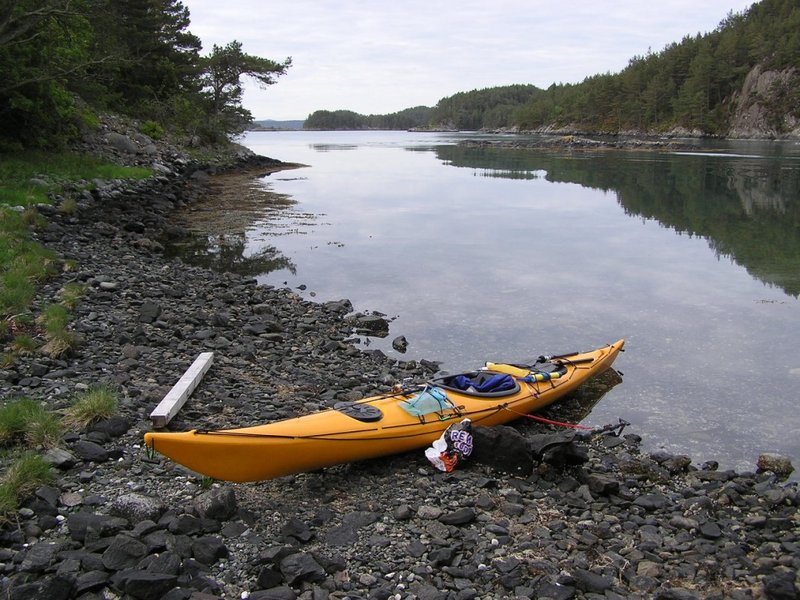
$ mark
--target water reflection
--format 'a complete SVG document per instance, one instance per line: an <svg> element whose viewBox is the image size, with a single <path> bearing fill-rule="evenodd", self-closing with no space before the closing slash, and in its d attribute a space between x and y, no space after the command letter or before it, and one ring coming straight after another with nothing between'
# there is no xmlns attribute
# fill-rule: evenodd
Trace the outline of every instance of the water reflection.
<svg viewBox="0 0 800 600"><path fill-rule="evenodd" d="M293 274L296 274L296 265L273 246L260 247L254 254L247 255L245 251L247 243L244 233L240 234L214 235L188 234L182 239L169 241L165 247L167 256L178 256L188 263L222 272L230 272L249 277L254 277L262 274L284 269Z"/></svg>
<svg viewBox="0 0 800 600"><path fill-rule="evenodd" d="M260 171L256 173L238 173L219 175L212 178L207 196L178 213L175 219L184 226L184 234L180 236L171 235L161 241L168 256L177 256L191 264L252 277L281 270L296 274L296 265L273 245L265 243L265 237L302 233L303 228L315 223L318 216L295 210L296 200L285 194L278 194L273 191L269 182ZM283 181L302 180L302 177L281 177Z"/></svg>
<svg viewBox="0 0 800 600"><path fill-rule="evenodd" d="M558 154L509 149L452 145L435 147L437 156L445 165L475 169L477 175L516 179L539 179L544 172L546 181L577 184L606 191L613 191L627 214L655 220L679 233L705 238L718 257L730 257L760 281L778 287L794 297L800 296L800 167L789 168L780 161L740 156L733 160L730 155L686 153L626 153L627 160L620 160L620 152L607 153Z"/></svg>

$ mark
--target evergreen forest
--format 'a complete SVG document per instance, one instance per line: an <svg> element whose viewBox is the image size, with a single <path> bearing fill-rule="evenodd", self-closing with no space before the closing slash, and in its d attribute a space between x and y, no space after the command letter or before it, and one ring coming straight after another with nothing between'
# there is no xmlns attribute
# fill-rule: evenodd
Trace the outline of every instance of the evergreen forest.
<svg viewBox="0 0 800 600"><path fill-rule="evenodd" d="M273 83L291 66L291 58L279 61L248 55L236 39L201 56L201 40L189 31L190 14L180 0L4 0L0 6L0 150L30 147L53 147L73 140L83 126L92 126L101 110L135 117L148 125L147 132L156 136L167 128L207 142L222 141L246 128L254 118L242 105L242 77L249 77L265 86Z"/></svg>

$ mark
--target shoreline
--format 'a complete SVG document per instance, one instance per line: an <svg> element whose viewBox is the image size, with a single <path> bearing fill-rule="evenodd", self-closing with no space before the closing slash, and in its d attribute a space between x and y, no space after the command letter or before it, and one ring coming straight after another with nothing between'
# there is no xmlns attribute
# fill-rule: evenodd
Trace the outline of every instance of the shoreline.
<svg viewBox="0 0 800 600"><path fill-rule="evenodd" d="M349 598L459 600L478 598L791 598L800 595L800 492L797 482L782 483L769 473L741 473L694 467L687 456L642 452L636 432L578 443L587 461L567 468L539 462L525 478L476 462L448 474L436 473L420 452L357 463L255 484L209 483L160 457L149 457L142 448L142 434L151 428L147 415L200 352L214 350L216 362L170 428L240 426L312 411L336 400L351 400L383 391L406 378L425 379L436 367L427 362L389 360L379 352L362 351L350 341L358 321L348 301L314 303L289 290L257 285L252 278L215 272L162 257L158 234L180 235L171 215L203 191L210 168L180 168L176 161L165 175L132 188L113 182L81 197L75 215L42 208L47 225L36 233L40 242L77 262L77 269L46 282L41 293L53 295L67 279L87 284L90 291L75 311L74 329L82 341L75 355L59 360L30 355L0 374L2 396L29 395L62 409L75 389L106 381L121 391L121 416L92 429L67 433L55 485L40 490L18 513L18 521L2 529L2 591L14 598L99 597L110 592L135 598ZM531 433L553 431L538 424Z"/></svg>

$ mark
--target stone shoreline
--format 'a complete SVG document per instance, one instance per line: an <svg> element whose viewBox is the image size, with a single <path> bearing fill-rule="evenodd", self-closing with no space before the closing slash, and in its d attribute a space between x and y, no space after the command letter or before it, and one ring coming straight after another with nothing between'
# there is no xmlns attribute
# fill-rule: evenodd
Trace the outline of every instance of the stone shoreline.
<svg viewBox="0 0 800 600"><path fill-rule="evenodd" d="M783 484L771 473L739 473L694 467L689 457L644 453L635 434L596 437L592 442L574 442L581 464L566 466L532 462L530 474L504 473L494 465L472 462L450 474L436 473L420 452L252 484L213 484L141 448L151 410L201 351L215 351L215 364L171 426L176 429L246 425L317 410L334 402L384 391L401 380L422 381L436 369L436 363L392 360L377 352L363 352L353 342L354 331L381 323L375 315L354 315L349 301L311 303L290 290L257 286L254 280L195 267L162 257L159 236L180 234L169 215L201 194L210 169L157 149L145 159L159 161L161 176L132 187L112 181L80 196L75 214L41 207L48 224L34 235L77 267L46 283L41 293L52 298L67 280L86 284L89 292L75 311L74 329L81 341L75 355L60 359L28 355L0 373L0 392L4 398L28 394L60 410L75 392L95 383L108 382L120 391L122 415L84 431L68 432L61 450L48 454L59 473L56 483L39 490L0 533L0 589L8 598L128 598L375 599L470 600L474 598L662 598L792 599L800 597L800 493L797 483ZM251 156L240 163L253 168L276 168L275 161ZM526 435L550 431L544 426L523 426Z"/></svg>

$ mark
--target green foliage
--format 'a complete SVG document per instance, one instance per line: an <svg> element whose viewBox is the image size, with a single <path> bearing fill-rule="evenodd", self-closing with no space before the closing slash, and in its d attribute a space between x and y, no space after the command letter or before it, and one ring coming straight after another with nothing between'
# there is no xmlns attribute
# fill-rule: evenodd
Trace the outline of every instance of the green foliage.
<svg viewBox="0 0 800 600"><path fill-rule="evenodd" d="M304 129L313 130L361 130L365 129L388 130L403 130L424 127L428 124L432 109L424 106L419 106L384 115L362 115L352 111L342 110L333 111L319 110L309 115L303 125Z"/></svg>
<svg viewBox="0 0 800 600"><path fill-rule="evenodd" d="M0 519L5 520L15 511L20 500L28 496L41 486L51 482L54 478L52 469L41 456L31 453L24 453L11 464L0 482Z"/></svg>
<svg viewBox="0 0 800 600"><path fill-rule="evenodd" d="M0 408L0 445L7 446L22 444L32 447L49 448L57 445L61 437L61 425L55 415L45 410L41 404L30 398L21 398L7 403Z"/></svg>
<svg viewBox="0 0 800 600"><path fill-rule="evenodd" d="M76 342L74 334L69 329L70 313L65 307L59 304L50 304L44 310L39 318L39 322L43 326L45 334L46 342L42 349L42 351L54 358L60 357L70 352L74 347Z"/></svg>
<svg viewBox="0 0 800 600"><path fill-rule="evenodd" d="M716 30L704 36L687 36L679 43L670 44L660 52L634 57L626 68L618 74L595 75L576 85L553 85L542 94L534 96L515 115L516 122L522 129L532 129L554 125L594 131L614 133L628 130L661 131L680 126L710 134L724 134L729 126L731 99L740 89L748 72L758 63L766 69L783 69L800 66L800 8L795 0L763 0L741 14L729 14ZM776 131L783 132L783 116L792 113L799 83L797 79L778 94L773 106L766 106L774 117Z"/></svg>
<svg viewBox="0 0 800 600"><path fill-rule="evenodd" d="M21 213L0 206L0 318L26 311L35 293L35 282L45 277L51 272L55 259L55 254L29 239L27 226Z"/></svg>
<svg viewBox="0 0 800 600"><path fill-rule="evenodd" d="M61 303L67 308L71 310L77 307L78 303L85 295L87 290L87 286L83 284L75 282L69 282L61 290L59 294L61 299Z"/></svg>
<svg viewBox="0 0 800 600"><path fill-rule="evenodd" d="M189 9L178 0L18 0L0 7L0 127L0 150L65 145L75 140L83 127L96 128L99 122L94 111L109 109L149 121L143 131L157 139L164 135L162 123L182 133L224 139L238 131L253 118L241 105L241 76L249 76L266 86L290 66L290 60L280 63L243 53L239 42L216 47L208 58L200 58L201 40L189 31Z"/></svg>
<svg viewBox="0 0 800 600"><path fill-rule="evenodd" d="M201 80L203 90L202 94L207 106L212 130L237 133L243 131L253 120L251 114L241 106L243 90L242 85L242 77L248 77L264 87L274 84L278 76L284 75L291 64L291 58L287 58L281 63L244 53L240 42L235 40L224 46L214 45L210 55L202 59L203 74Z"/></svg>
<svg viewBox="0 0 800 600"><path fill-rule="evenodd" d="M144 121L141 126L140 131L144 134L155 140L161 140L164 136L164 130L162 126L158 123L154 121Z"/></svg>
<svg viewBox="0 0 800 600"><path fill-rule="evenodd" d="M118 407L117 393L110 387L101 385L92 387L76 396L70 407L65 410L63 422L68 427L82 429L100 420L108 418L116 414Z"/></svg>
<svg viewBox="0 0 800 600"><path fill-rule="evenodd" d="M532 85L510 85L458 93L439 101L430 118L431 126L451 129L474 130L485 128L500 128L514 125L513 114L516 109L541 94L542 90Z"/></svg>

